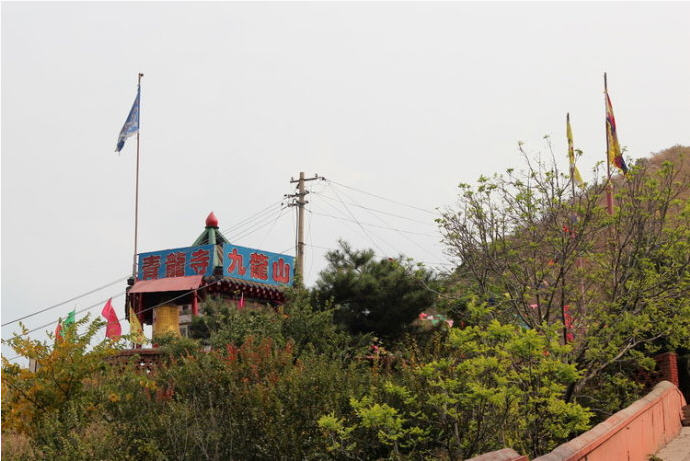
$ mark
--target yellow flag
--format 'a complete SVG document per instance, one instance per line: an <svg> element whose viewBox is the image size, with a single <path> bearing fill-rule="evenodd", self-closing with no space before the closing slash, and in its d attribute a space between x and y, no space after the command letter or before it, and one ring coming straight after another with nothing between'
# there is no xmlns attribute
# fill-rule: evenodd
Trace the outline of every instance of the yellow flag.
<svg viewBox="0 0 690 461"><path fill-rule="evenodd" d="M608 92L605 93L606 117L607 151L608 162L621 170L624 174L627 173L628 169L623 157L617 135L617 129L612 107Z"/></svg>
<svg viewBox="0 0 690 461"><path fill-rule="evenodd" d="M569 116L569 112L567 115L567 130L568 152L571 174L572 178L580 187L584 187L584 183L578 169L575 164L575 158L573 138L572 133Z"/></svg>
<svg viewBox="0 0 690 461"><path fill-rule="evenodd" d="M132 336L134 344L142 344L146 342L142 326L137 316L130 305L129 312L130 334Z"/></svg>

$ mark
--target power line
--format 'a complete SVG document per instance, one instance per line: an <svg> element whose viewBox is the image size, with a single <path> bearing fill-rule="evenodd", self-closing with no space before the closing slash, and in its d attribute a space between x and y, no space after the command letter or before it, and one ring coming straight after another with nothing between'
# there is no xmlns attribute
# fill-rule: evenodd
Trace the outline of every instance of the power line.
<svg viewBox="0 0 690 461"><path fill-rule="evenodd" d="M426 264L433 267L434 266L440 266L453 267L455 266L451 263L447 262L432 262L420 260L415 260L415 261ZM309 244L308 246L319 249L330 251L336 251L340 250L338 248L328 247L316 245Z"/></svg>
<svg viewBox="0 0 690 461"><path fill-rule="evenodd" d="M282 200L280 200L270 205L256 213L232 225L226 227L221 230L222 233L243 232L245 231L239 231L244 227L249 226L253 223L257 221L262 219L272 211L277 208L281 208Z"/></svg>
<svg viewBox="0 0 690 461"><path fill-rule="evenodd" d="M148 311L167 304L180 298L188 295L197 290L198 289L194 289L181 294L175 297L176 298L169 299L163 302L140 311L140 313L148 312ZM27 336L31 333L43 328L50 326L53 324L58 323L58 321L54 321L49 323L28 331L19 335L18 337ZM109 299L119 297L125 294L124 292L117 295L107 299L99 303L80 310L75 312L77 314L82 313L105 302ZM204 287L212 286L220 282L223 279L212 282ZM24 356L20 355L7 360L11 361ZM118 322L121 321L126 320L126 316L118 318ZM101 328L105 327L107 324L106 322Z"/></svg>
<svg viewBox="0 0 690 461"><path fill-rule="evenodd" d="M417 235L432 237L439 237L432 234L410 231L403 230L392 227L382 226L364 222L360 223L365 226L395 231L398 232ZM312 211L310 208L309 212L313 214L340 220L351 222L357 222L347 218L332 215L315 211Z"/></svg>
<svg viewBox="0 0 690 461"><path fill-rule="evenodd" d="M428 254L436 256L426 248L421 245L407 236L399 229L391 228L393 230L397 232L404 238ZM373 216L385 225L389 225L384 219L376 214L372 213ZM435 236L437 239L441 235ZM342 193L347 197L347 194Z"/></svg>
<svg viewBox="0 0 690 461"><path fill-rule="evenodd" d="M261 247L265 241L266 239L271 233L275 227L275 226L277 222L284 214L287 207L280 209L280 212L273 222L271 223L270 227L267 232L264 236L259 245L259 247Z"/></svg>
<svg viewBox="0 0 690 461"><path fill-rule="evenodd" d="M386 253L372 238L367 231L362 229L362 224L362 223L357 221L357 219L353 214L349 212L346 205L343 204L344 208L348 211L349 215L355 219L350 219L345 217L339 216L327 215L330 217L341 220L347 222L351 222L358 225L354 228L356 233L361 228L365 234L382 255ZM338 208L334 205L328 201L324 203L338 213L342 213L342 210ZM395 254L398 250L391 245L384 239L383 239L386 243L393 251ZM356 227L359 226L359 229Z"/></svg>
<svg viewBox="0 0 690 461"><path fill-rule="evenodd" d="M359 192L368 195L375 197L379 199L383 200L403 206L418 210L429 214L436 215L437 213L431 211L426 209L395 200L365 191L364 190L345 185L341 183L331 180L327 180L327 182L335 184L339 186Z"/></svg>
<svg viewBox="0 0 690 461"><path fill-rule="evenodd" d="M385 253L382 248L378 245L359 221L349 209L344 201L340 197L335 189L333 189L333 191L339 199L342 204L345 208L349 215L352 217L372 243L380 250L382 254L386 254Z"/></svg>
<svg viewBox="0 0 690 461"><path fill-rule="evenodd" d="M3 327L20 321L45 312L81 298L94 293L108 287L124 281L130 276L128 275L124 277L116 280L100 287L94 289L82 294L40 310L36 311L32 313L5 323L1 325Z"/></svg>
<svg viewBox="0 0 690 461"><path fill-rule="evenodd" d="M372 208L361 205L354 203L349 203L350 205L370 211L371 211L406 220L417 223L429 226L435 227L435 225L425 221L422 221L411 218L397 214L392 213L385 211ZM322 197L334 201L339 201L331 197L322 193L314 193ZM335 193L335 189L331 189Z"/></svg>
<svg viewBox="0 0 690 461"><path fill-rule="evenodd" d="M127 292L123 291L109 297L105 299L80 310L76 310L74 314L79 314L91 309L95 307L103 305L109 299L113 299L118 298ZM50 326L59 322L59 320L55 320L40 326L18 335L20 337L24 336L28 336L29 334Z"/></svg>
<svg viewBox="0 0 690 461"><path fill-rule="evenodd" d="M232 241L238 241L271 224L275 222L280 216L287 207L284 207L279 210L278 218L274 218L273 216L269 216L262 218L262 220L254 225L253 227L249 228L238 234L238 236L233 237Z"/></svg>

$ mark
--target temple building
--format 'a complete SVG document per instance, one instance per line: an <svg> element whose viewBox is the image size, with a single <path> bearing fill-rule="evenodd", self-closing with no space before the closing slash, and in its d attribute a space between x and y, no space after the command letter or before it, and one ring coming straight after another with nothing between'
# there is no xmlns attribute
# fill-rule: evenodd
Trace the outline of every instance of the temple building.
<svg viewBox="0 0 690 461"><path fill-rule="evenodd" d="M274 307L285 303L284 288L293 283L294 257L234 245L220 232L216 216L211 212L206 219L204 230L190 247L178 248L138 254L137 276L128 280L126 313L129 319L129 305L133 309L142 325L152 325L154 337L168 333L187 337L192 317L203 313L206 300L219 297L229 300L239 308L247 308L269 305Z"/></svg>

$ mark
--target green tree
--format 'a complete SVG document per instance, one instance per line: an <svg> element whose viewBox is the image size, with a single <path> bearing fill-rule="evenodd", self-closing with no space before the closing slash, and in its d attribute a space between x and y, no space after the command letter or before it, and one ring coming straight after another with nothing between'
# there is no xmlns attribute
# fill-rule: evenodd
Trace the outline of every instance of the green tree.
<svg viewBox="0 0 690 461"><path fill-rule="evenodd" d="M445 354L429 362L411 362L398 374L385 378L363 398L350 401L354 411L339 418L335 414L326 415L318 421L326 435L329 450L353 454L384 451L383 456L420 458L425 457L447 457L451 459L464 459L480 453L509 446L532 456L542 454L588 426L589 412L578 404L564 402L562 396L568 384L580 377L574 365L566 363L564 359L571 347L560 345L558 328L545 326L542 333L493 320L481 326L451 329ZM470 302L469 311L476 310Z"/></svg>
<svg viewBox="0 0 690 461"><path fill-rule="evenodd" d="M404 257L376 259L373 250L354 250L346 243L340 240L340 249L328 252L326 256L328 267L320 273L313 294L316 305L326 305L332 302L336 307L335 320L344 325L353 333L366 333L370 332L383 337L394 338L403 333L419 313L433 305L436 299L434 288L437 282L436 277L432 272Z"/></svg>
<svg viewBox="0 0 690 461"><path fill-rule="evenodd" d="M687 346L690 336L690 250L690 203L687 198L688 180L674 163L638 162L625 177L615 179L615 212L610 216L606 211L604 198L607 182L598 175L588 187L572 196L569 178L558 171L555 163L531 162L527 158L527 172L508 170L506 174L480 178L476 187L461 183L458 208L444 213L439 221L448 250L457 256L459 265L453 276L454 292L462 294L473 293L494 306L494 316L504 322L513 322L541 331L547 326L569 324L569 330L563 330L563 341L573 345L566 361L576 364L581 373L566 393L566 399L591 397L598 386L592 386L601 374L616 374L622 387L620 395L629 394L630 385L618 371L619 367L644 369L654 365L648 356L663 343L670 347Z"/></svg>

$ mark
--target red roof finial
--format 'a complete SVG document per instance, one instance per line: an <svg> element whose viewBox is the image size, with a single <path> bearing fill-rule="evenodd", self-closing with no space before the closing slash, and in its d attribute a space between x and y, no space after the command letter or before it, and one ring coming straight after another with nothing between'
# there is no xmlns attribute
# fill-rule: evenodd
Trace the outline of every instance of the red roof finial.
<svg viewBox="0 0 690 461"><path fill-rule="evenodd" d="M211 212L206 219L206 227L213 227L217 228L218 226L218 220L214 213L212 212Z"/></svg>

